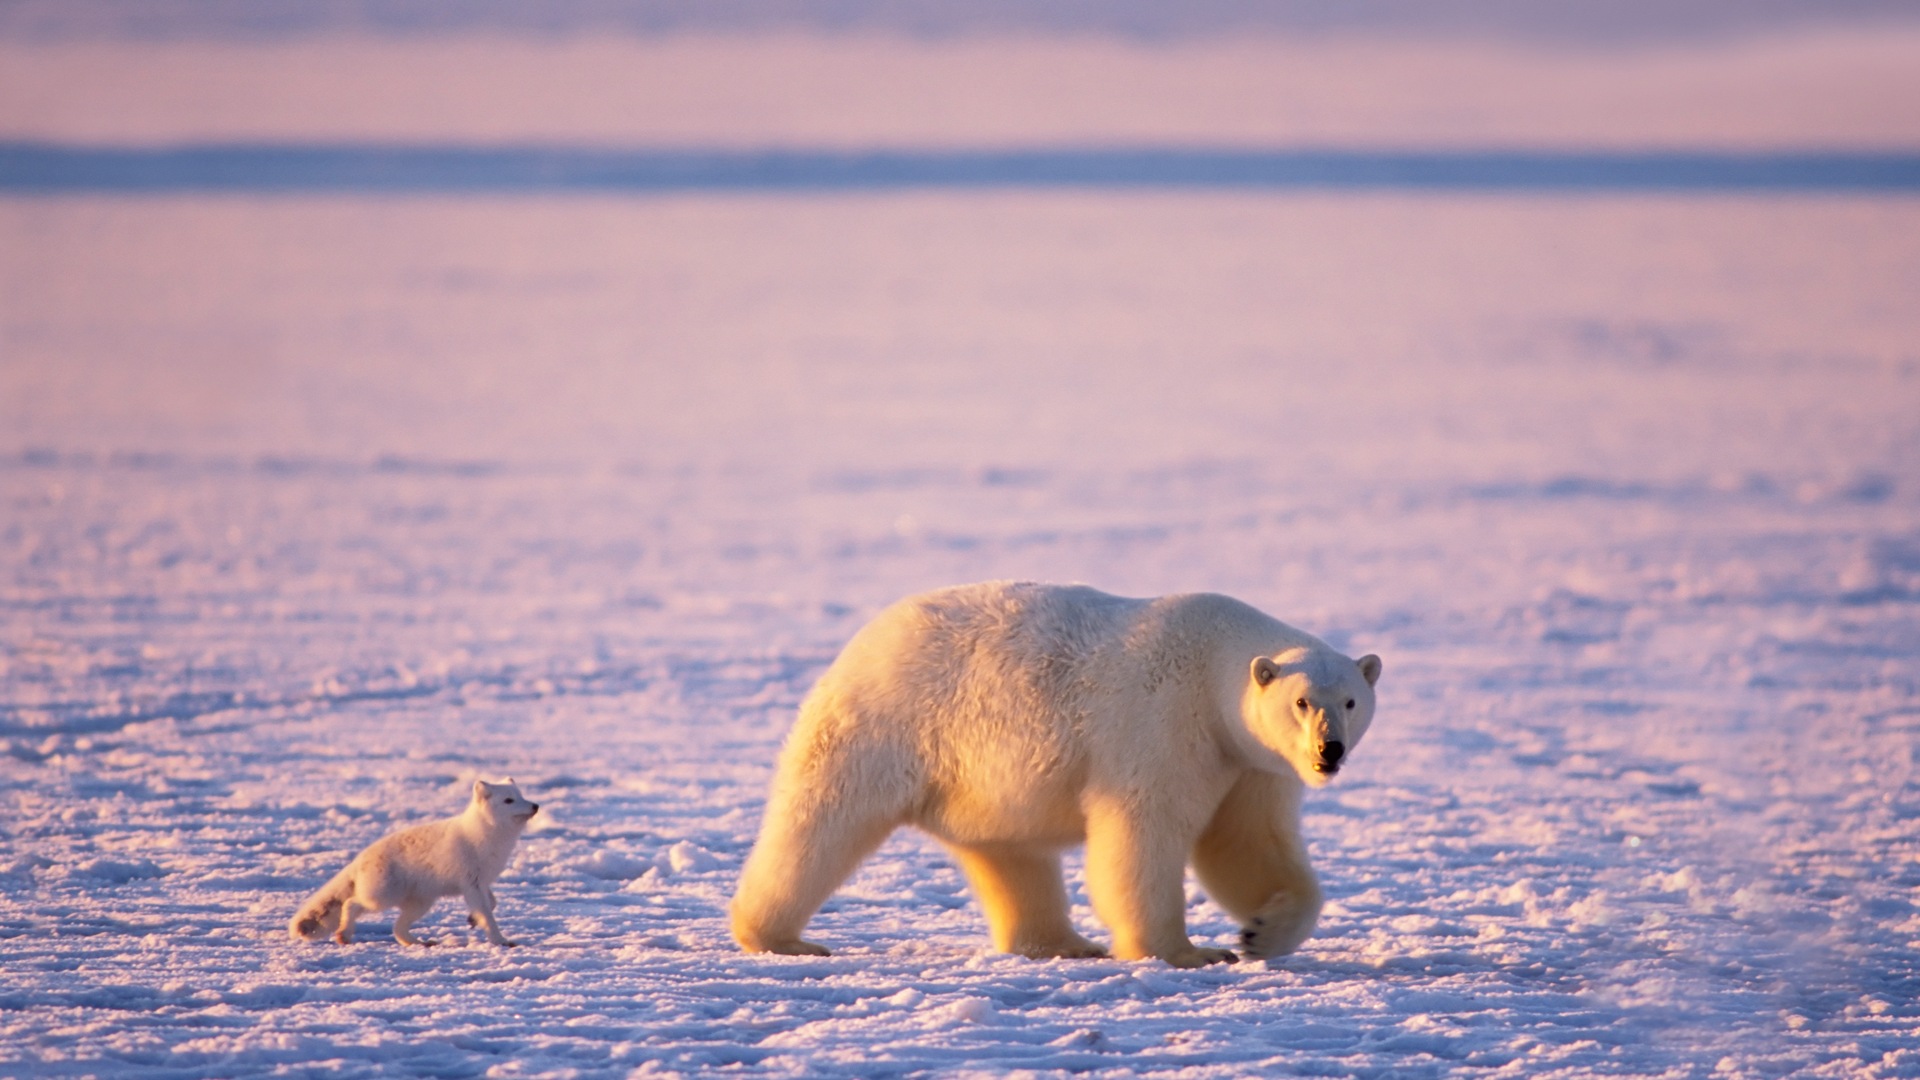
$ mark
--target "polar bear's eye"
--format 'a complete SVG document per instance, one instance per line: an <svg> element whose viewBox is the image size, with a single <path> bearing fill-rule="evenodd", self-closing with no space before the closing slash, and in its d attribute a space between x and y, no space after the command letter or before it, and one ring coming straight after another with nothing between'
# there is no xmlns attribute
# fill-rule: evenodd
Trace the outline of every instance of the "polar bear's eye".
<svg viewBox="0 0 1920 1080"><path fill-rule="evenodd" d="M504 800L504 803L510 805L516 801L510 797Z"/></svg>
<svg viewBox="0 0 1920 1080"><path fill-rule="evenodd" d="M1345 704L1345 708L1348 710L1352 710L1356 707L1356 703L1354 699L1348 699Z"/></svg>
<svg viewBox="0 0 1920 1080"><path fill-rule="evenodd" d="M1295 703L1297 708L1304 710L1309 707L1306 698L1300 698Z"/></svg>

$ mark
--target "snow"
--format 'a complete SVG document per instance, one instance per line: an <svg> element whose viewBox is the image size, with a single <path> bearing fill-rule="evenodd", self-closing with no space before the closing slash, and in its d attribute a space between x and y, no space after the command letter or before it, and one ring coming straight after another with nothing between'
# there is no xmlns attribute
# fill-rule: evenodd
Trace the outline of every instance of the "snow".
<svg viewBox="0 0 1920 1080"><path fill-rule="evenodd" d="M856 196L16 198L0 204L0 1073L77 1075L759 1075L1920 1076L1920 351L1920 203L1909 197L999 193ZM723 910L755 831L775 752L798 699L860 622L903 593L992 576L1083 581L1124 594L1223 590L1384 664L1378 722L1334 785L1309 797L1305 824L1330 901L1317 934L1297 956L1195 971L1116 961L1036 962L994 954L962 877L936 844L901 832L826 907L811 932L832 958L744 956L728 941ZM373 916L352 948L289 942L290 911L358 849L394 827L455 812L473 777L514 777L543 810L496 889L510 951L480 945L448 902L424 926L457 947L403 951ZM1187 918L1199 942L1230 945L1238 929L1194 888ZM1069 868L1080 929L1100 935L1073 861Z"/></svg>

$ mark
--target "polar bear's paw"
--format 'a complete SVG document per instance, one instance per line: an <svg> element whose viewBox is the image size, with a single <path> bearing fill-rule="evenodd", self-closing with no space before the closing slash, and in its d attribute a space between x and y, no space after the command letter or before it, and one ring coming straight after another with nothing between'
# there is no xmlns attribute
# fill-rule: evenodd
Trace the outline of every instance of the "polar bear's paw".
<svg viewBox="0 0 1920 1080"><path fill-rule="evenodd" d="M1056 941L1020 943L1012 951L1031 959L1095 959L1108 958L1110 954L1105 947L1076 934L1069 938Z"/></svg>
<svg viewBox="0 0 1920 1080"><path fill-rule="evenodd" d="M1311 933L1317 921L1318 904L1309 905L1285 899L1275 899L1251 919L1241 932L1241 944L1248 957L1262 959L1293 953Z"/></svg>
<svg viewBox="0 0 1920 1080"><path fill-rule="evenodd" d="M1235 953L1229 950L1189 946L1185 949L1161 957L1165 962L1176 968L1196 968L1218 963L1236 963L1239 958Z"/></svg>
<svg viewBox="0 0 1920 1080"><path fill-rule="evenodd" d="M759 951L780 955L799 956L831 956L830 950L818 944L798 939L765 944Z"/></svg>

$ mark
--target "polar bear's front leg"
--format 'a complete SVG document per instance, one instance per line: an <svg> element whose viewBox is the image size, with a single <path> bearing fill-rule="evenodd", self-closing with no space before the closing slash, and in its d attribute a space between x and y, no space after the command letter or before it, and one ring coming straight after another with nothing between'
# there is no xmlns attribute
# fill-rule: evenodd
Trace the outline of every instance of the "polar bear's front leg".
<svg viewBox="0 0 1920 1080"><path fill-rule="evenodd" d="M1138 799L1102 798L1089 800L1087 811L1087 876L1090 898L1097 913L1113 933L1113 955L1123 959L1159 958L1176 967L1197 967L1238 959L1232 951L1194 946L1186 933L1184 880L1187 852L1178 822L1153 813L1151 806Z"/></svg>
<svg viewBox="0 0 1920 1080"><path fill-rule="evenodd" d="M1087 958L1107 956L1106 950L1074 931L1057 852L1020 845L955 846L950 847L985 910L996 949L1033 958Z"/></svg>
<svg viewBox="0 0 1920 1080"><path fill-rule="evenodd" d="M1270 774L1249 773L1231 789L1195 845L1192 861L1203 886L1213 900L1243 923L1242 944L1248 955L1260 958L1285 955L1295 951L1314 930L1322 904L1322 893L1307 858L1306 844L1298 828L1300 795L1298 782Z"/></svg>

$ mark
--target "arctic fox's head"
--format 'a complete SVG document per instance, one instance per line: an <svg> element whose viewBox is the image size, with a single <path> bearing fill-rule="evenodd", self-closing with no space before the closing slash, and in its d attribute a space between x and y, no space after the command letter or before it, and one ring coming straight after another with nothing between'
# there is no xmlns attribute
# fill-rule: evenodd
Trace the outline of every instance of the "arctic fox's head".
<svg viewBox="0 0 1920 1080"><path fill-rule="evenodd" d="M493 784L476 779L473 789L472 809L491 821L516 827L524 826L538 811L538 805L525 799L515 783L511 779L503 784Z"/></svg>
<svg viewBox="0 0 1920 1080"><path fill-rule="evenodd" d="M1309 786L1323 787L1339 769L1369 727L1375 707L1374 687L1383 668L1379 656L1367 654L1356 661L1324 649L1297 648L1253 659L1250 670L1248 719L1258 742L1288 762Z"/></svg>

